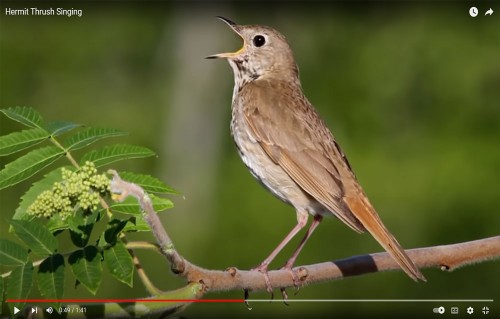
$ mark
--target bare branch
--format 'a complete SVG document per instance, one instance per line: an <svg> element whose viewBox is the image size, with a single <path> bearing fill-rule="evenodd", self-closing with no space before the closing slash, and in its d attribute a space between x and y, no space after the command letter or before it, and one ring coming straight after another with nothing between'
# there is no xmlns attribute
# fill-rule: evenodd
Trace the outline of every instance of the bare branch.
<svg viewBox="0 0 500 319"><path fill-rule="evenodd" d="M500 258L500 236L456 244L413 249L405 251L419 268L438 268L442 270L452 270L464 266ZM339 260L295 267L293 270L295 277L299 279L300 285L306 285L319 282L338 280L346 277L363 275L368 273L383 272L393 270L401 270L399 266L387 252L361 255ZM202 281L208 290L213 291L247 289L254 291L266 289L266 285L262 274L256 271L244 271L230 268L225 271L215 271L203 269L186 262L186 272L179 275L185 276L189 282ZM294 287L294 282L289 270L275 270L268 273L273 288L281 288Z"/></svg>
<svg viewBox="0 0 500 319"><path fill-rule="evenodd" d="M195 265L186 260L176 251L172 242L154 210L146 193L137 185L123 181L114 170L110 172L115 176L111 184L112 192L120 194L119 200L123 200L129 195L134 196L139 202L145 213L145 218L158 242L161 251L167 258L174 273L186 278L189 283L200 283L204 285L204 291L214 291L246 289L254 291L267 289L264 277L259 271L245 271L234 268L229 268L223 271L217 270L208 270ZM366 255L360 255L340 260L295 267L293 270L294 276L287 270L275 270L268 273L273 288L286 288L295 286L293 277L297 278L300 286L320 282L338 280L346 277L363 275L368 273L381 272L393 270L401 270L399 266L391 256L385 252ZM500 236L455 244L413 249L406 251L418 268L437 268L450 271L463 266L500 258Z"/></svg>
<svg viewBox="0 0 500 319"><path fill-rule="evenodd" d="M114 198L119 201L123 201L129 196L136 198L144 212L144 219L148 224L160 247L160 250L165 256L171 265L171 268L174 273L181 273L185 271L184 266L184 259L179 255L174 246L173 243L162 224L157 214L154 210L150 198L144 190L136 184L124 181L115 170L109 170L108 173L114 175L110 185L112 193L118 195Z"/></svg>

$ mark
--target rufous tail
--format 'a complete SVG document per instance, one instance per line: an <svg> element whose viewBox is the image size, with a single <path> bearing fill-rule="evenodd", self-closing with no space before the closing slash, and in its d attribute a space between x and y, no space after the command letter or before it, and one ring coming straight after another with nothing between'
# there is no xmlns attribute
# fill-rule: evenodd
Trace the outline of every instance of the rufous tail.
<svg viewBox="0 0 500 319"><path fill-rule="evenodd" d="M394 237L383 224L375 210L364 194L357 194L357 196L347 196L343 198L353 214L386 251L393 257L409 277L416 281L421 280L426 281L424 276L405 252L404 250Z"/></svg>

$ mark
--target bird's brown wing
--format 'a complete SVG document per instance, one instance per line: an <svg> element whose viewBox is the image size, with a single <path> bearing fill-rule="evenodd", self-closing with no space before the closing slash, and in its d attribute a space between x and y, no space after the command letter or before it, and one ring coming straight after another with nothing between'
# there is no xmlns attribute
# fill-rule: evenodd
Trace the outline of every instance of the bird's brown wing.
<svg viewBox="0 0 500 319"><path fill-rule="evenodd" d="M243 90L252 90L250 95L243 91L241 96L252 96L252 98L241 102L245 105L244 111L245 119L254 137L263 149L276 164L280 165L291 178L307 193L315 199L346 224L358 232L363 232L365 229L342 200L344 193L344 186L337 165L344 165L342 156L332 158L331 154L327 153L322 144L317 142L323 137L317 135L326 133L320 131L326 128L312 108L299 104L299 109L291 107L295 102L291 96L282 95L278 96L275 90L262 89L259 85L249 84ZM256 104L259 100L266 101L267 108ZM309 121L303 121L304 116L309 117ZM309 103L304 99L301 103Z"/></svg>
<svg viewBox="0 0 500 319"><path fill-rule="evenodd" d="M424 277L397 241L383 224L375 210L365 195L361 187L357 182L343 153L324 123L303 95L295 96L275 93L280 91L280 87L272 87L278 84L269 82L261 84L249 84L246 89L254 90L249 94L242 93L242 99L252 96L243 102L245 119L252 132L253 137L276 164L280 165L289 176L307 193L328 209L346 224L360 233L367 229L374 237L393 257L407 274L414 280L420 279L426 281ZM267 107L258 106L257 101L265 101ZM268 87L259 87L264 84Z"/></svg>

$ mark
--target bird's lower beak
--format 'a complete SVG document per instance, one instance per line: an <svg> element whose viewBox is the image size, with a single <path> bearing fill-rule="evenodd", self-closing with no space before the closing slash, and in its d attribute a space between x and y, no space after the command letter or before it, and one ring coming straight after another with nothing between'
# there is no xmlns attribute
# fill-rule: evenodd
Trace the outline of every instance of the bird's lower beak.
<svg viewBox="0 0 500 319"><path fill-rule="evenodd" d="M221 53L212 55L205 57L208 59L223 58L227 58L229 59L235 57L239 55L244 51L246 44L243 37L242 36L239 31L240 27L237 24L230 20L220 16L216 17L225 23L237 34L242 38L244 42L242 47L237 51L235 52Z"/></svg>

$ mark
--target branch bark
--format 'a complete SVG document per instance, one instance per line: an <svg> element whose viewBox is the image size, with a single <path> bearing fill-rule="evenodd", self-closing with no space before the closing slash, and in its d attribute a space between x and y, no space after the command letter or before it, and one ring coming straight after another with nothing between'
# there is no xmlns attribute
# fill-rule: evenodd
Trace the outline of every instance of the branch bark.
<svg viewBox="0 0 500 319"><path fill-rule="evenodd" d="M483 262L500 258L500 236L455 244L405 250L419 268L438 268L445 271L451 271L460 267ZM339 260L295 267L292 271L300 286L327 281L338 280L346 277L357 276L377 272L382 272L394 270L401 270L399 266L389 254L385 252L361 255ZM186 277L189 282L202 282L208 291L213 291L246 289L254 291L265 290L266 286L264 278L261 273L254 271L247 271L230 268L224 271L217 271L204 269L192 264L185 260L185 271L179 275ZM273 270L268 273L273 288L286 288L295 286L293 278L288 270Z"/></svg>
<svg viewBox="0 0 500 319"><path fill-rule="evenodd" d="M223 271L205 269L189 262L176 251L170 238L153 209L148 196L139 186L122 180L115 171L110 171L114 176L111 184L112 192L119 194L118 200L123 200L128 196L134 196L139 202L144 211L145 217L160 247L160 251L164 254L175 273L187 279L188 283L201 283L204 289L200 290L199 299L206 292L211 291L236 290L246 290L257 291L266 289L266 283L263 275L257 271L240 270L233 267ZM399 266L389 254L384 252L365 255L361 255L339 260L309 265L299 266L292 269L293 275L287 270L273 270L268 273L273 288L285 288L341 279L347 277L363 275L369 273L401 270ZM460 267L483 262L500 258L500 236L496 236L477 240L454 244L412 249L406 251L418 268L438 268L445 271L451 271Z"/></svg>

